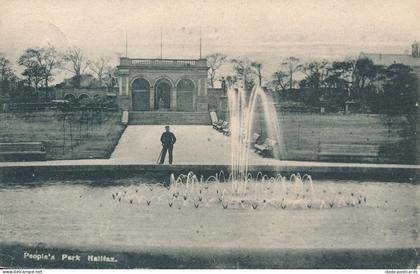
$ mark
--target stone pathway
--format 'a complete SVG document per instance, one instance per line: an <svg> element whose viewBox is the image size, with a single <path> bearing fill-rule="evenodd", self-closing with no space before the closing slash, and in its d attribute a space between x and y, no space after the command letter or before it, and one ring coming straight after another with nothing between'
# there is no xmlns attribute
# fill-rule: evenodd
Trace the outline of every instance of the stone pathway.
<svg viewBox="0 0 420 274"><path fill-rule="evenodd" d="M173 125L170 130L175 134L177 141L174 147L174 164L228 164L230 161L230 138L213 129L211 126L205 126ZM127 160L134 161L141 164L147 164L156 163L157 159L162 147L160 141L160 137L164 130L164 126L148 125L142 125L138 126L128 126L120 140L114 152L111 157L112 160ZM255 158L259 155L254 155Z"/></svg>

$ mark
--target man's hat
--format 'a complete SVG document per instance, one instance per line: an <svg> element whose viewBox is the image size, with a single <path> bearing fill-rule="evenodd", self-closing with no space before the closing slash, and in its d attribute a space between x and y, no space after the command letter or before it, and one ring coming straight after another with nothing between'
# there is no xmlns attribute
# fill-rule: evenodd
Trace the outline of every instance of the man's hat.
<svg viewBox="0 0 420 274"><path fill-rule="evenodd" d="M170 127L171 126L167 125L166 124L165 129L169 129Z"/></svg>

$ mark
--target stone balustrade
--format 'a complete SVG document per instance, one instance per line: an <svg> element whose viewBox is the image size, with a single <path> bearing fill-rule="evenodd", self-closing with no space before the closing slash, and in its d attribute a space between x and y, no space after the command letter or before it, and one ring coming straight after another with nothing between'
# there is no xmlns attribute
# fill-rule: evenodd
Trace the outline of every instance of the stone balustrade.
<svg viewBox="0 0 420 274"><path fill-rule="evenodd" d="M121 58L120 59L120 66L163 66L168 67L166 66L181 67L206 67L207 65L206 59L151 59L131 58L127 58L123 57Z"/></svg>

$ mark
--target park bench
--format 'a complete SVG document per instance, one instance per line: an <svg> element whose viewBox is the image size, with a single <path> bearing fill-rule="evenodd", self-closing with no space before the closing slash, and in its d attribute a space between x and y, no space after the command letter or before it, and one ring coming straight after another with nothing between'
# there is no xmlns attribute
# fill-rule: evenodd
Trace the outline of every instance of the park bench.
<svg viewBox="0 0 420 274"><path fill-rule="evenodd" d="M210 113L211 122L213 127L215 127L215 125L217 125L219 121L217 116L216 112L212 111Z"/></svg>
<svg viewBox="0 0 420 274"><path fill-rule="evenodd" d="M46 159L46 153L44 145L40 142L19 142L15 143L0 143L0 161L40 161Z"/></svg>
<svg viewBox="0 0 420 274"><path fill-rule="evenodd" d="M222 127L220 131L225 135L229 136L230 134L230 127L228 122L226 122Z"/></svg>
<svg viewBox="0 0 420 274"><path fill-rule="evenodd" d="M252 138L250 144L252 146L256 145L257 144L261 144L261 135L257 134L258 133L253 133Z"/></svg>
<svg viewBox="0 0 420 274"><path fill-rule="evenodd" d="M273 155L273 151L276 144L276 141L273 140L269 138L266 138L262 144L256 144L255 143L254 148L256 152L264 157L272 157Z"/></svg>
<svg viewBox="0 0 420 274"><path fill-rule="evenodd" d="M219 130L219 127L220 129L225 121L221 120L220 120L215 124L213 126L214 129Z"/></svg>
<svg viewBox="0 0 420 274"><path fill-rule="evenodd" d="M219 131L222 132L222 129L227 126L228 126L228 122L226 121L221 121L221 123L218 123L214 128Z"/></svg>
<svg viewBox="0 0 420 274"><path fill-rule="evenodd" d="M360 160L369 161L374 161L378 160L379 150L379 145L352 144L321 144L320 149L318 155L318 160L335 161L340 161L344 160L351 161L362 161Z"/></svg>

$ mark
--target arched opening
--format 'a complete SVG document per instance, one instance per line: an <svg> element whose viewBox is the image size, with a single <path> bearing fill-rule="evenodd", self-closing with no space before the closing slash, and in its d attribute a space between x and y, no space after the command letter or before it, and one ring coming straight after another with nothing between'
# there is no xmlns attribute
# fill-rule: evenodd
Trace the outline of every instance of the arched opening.
<svg viewBox="0 0 420 274"><path fill-rule="evenodd" d="M169 110L171 105L171 97L170 99L171 93L171 87L169 82L165 80L161 80L157 83L155 93L155 108L156 110L165 111Z"/></svg>
<svg viewBox="0 0 420 274"><path fill-rule="evenodd" d="M89 98L89 95L85 94L80 94L78 98L79 101L81 101L85 100Z"/></svg>
<svg viewBox="0 0 420 274"><path fill-rule="evenodd" d="M183 79L178 82L177 87L177 110L180 111L193 111L193 93L195 88L194 84L191 80L187 79Z"/></svg>
<svg viewBox="0 0 420 274"><path fill-rule="evenodd" d="M146 111L150 110L150 85L148 81L142 78L137 78L132 84L132 106L133 110L142 111Z"/></svg>
<svg viewBox="0 0 420 274"><path fill-rule="evenodd" d="M64 96L64 100L66 100L72 103L74 103L76 101L76 97L72 94L67 94Z"/></svg>

